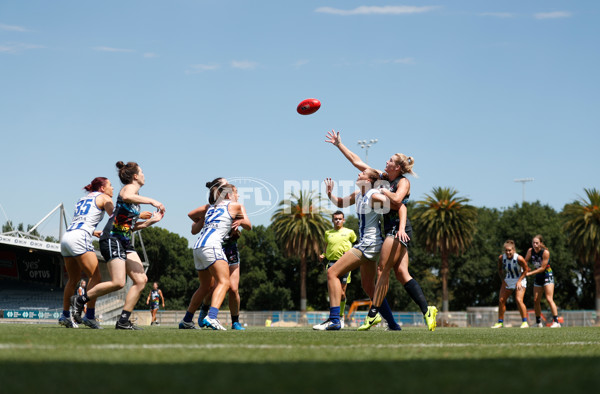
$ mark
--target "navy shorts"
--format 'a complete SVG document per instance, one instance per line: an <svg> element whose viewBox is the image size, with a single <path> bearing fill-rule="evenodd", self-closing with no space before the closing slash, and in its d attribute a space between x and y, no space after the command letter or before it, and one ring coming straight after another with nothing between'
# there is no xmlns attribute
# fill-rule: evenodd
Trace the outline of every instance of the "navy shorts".
<svg viewBox="0 0 600 394"><path fill-rule="evenodd" d="M130 243L125 246L119 239L112 237L100 240L100 251L105 262L115 259L127 260L127 254L135 252L135 250Z"/></svg>

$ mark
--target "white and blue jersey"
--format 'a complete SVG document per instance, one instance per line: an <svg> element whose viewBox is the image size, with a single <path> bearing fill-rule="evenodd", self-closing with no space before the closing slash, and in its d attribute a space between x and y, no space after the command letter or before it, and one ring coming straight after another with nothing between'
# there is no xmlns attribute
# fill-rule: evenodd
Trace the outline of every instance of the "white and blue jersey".
<svg viewBox="0 0 600 394"><path fill-rule="evenodd" d="M204 225L194 246L194 249L209 247L222 247L223 242L231 230L233 219L230 214L228 208L231 201L226 200L218 204L210 206L207 211L205 217Z"/></svg>
<svg viewBox="0 0 600 394"><path fill-rule="evenodd" d="M103 218L104 214L104 210L99 209L96 204L96 199L102 192L92 192L82 198L77 202L73 219L67 230L61 239L61 254L65 257L75 257L94 250L92 243L92 239L93 233L99 223Z"/></svg>
<svg viewBox="0 0 600 394"><path fill-rule="evenodd" d="M73 218L70 225L67 229L67 231L78 230L83 230L92 235L98 225L103 218L104 214L104 210L99 209L96 204L96 197L102 194L101 192L92 192L82 198L77 202Z"/></svg>
<svg viewBox="0 0 600 394"><path fill-rule="evenodd" d="M216 205L210 206L206 213L204 224L198 239L194 245L193 252L195 266L196 270L201 271L207 269L218 260L228 261L227 256L223 248L223 242L230 232L233 219L230 214L228 208L231 201L226 200Z"/></svg>
<svg viewBox="0 0 600 394"><path fill-rule="evenodd" d="M515 289L519 278L522 275L523 269L518 260L519 256L517 253L514 253L513 258L509 259L504 253L502 256L502 267L505 273L505 280L507 289ZM526 284L526 280L524 277L521 282L521 283L525 288Z"/></svg>
<svg viewBox="0 0 600 394"><path fill-rule="evenodd" d="M381 233L380 218L380 214L376 212L371 205L372 196L379 191L375 189L370 189L364 196L359 192L356 196L356 210L359 221L359 242L353 247L360 251L367 259L372 260L376 259L381 249L383 241Z"/></svg>

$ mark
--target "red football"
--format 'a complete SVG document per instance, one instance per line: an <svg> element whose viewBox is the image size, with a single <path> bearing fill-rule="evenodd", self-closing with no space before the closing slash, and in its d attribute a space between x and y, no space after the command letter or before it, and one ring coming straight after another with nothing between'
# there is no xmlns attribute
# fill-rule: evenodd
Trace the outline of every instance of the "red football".
<svg viewBox="0 0 600 394"><path fill-rule="evenodd" d="M309 115L314 113L320 109L321 103L318 99L310 98L302 101L301 101L297 107L297 112L302 115Z"/></svg>

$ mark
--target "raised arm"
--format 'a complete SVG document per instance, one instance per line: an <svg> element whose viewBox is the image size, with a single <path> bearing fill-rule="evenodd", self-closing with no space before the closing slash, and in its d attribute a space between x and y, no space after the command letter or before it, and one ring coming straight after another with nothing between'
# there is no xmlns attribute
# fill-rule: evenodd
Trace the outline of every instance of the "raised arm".
<svg viewBox="0 0 600 394"><path fill-rule="evenodd" d="M326 178L324 182L325 182L326 186L327 194L328 197L334 205L340 208L350 206L354 204L356 200L356 191L350 195L343 198L340 198L332 194L333 187L334 183L330 178Z"/></svg>
<svg viewBox="0 0 600 394"><path fill-rule="evenodd" d="M340 133L332 130L327 133L325 141L331 143L339 149L342 153L351 163L354 166L361 171L363 171L368 168L371 168L367 164L362 161L359 156L351 151L341 142L341 138Z"/></svg>
<svg viewBox="0 0 600 394"><path fill-rule="evenodd" d="M140 204L149 204L155 207L164 215L165 209L163 204L151 198L147 197L140 196L137 192L140 188L133 184L129 184L124 186L120 193L122 199L125 203Z"/></svg>

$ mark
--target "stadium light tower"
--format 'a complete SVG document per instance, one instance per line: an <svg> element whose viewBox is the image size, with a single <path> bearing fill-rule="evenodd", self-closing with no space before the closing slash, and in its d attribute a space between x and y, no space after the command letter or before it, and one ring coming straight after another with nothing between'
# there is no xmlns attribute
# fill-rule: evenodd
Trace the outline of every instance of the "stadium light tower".
<svg viewBox="0 0 600 394"><path fill-rule="evenodd" d="M378 142L378 139L371 139L369 140L358 140L358 144L361 148L365 149L365 163L368 164L368 150L370 147Z"/></svg>
<svg viewBox="0 0 600 394"><path fill-rule="evenodd" d="M520 179L515 179L514 182L518 182L522 183L522 203L526 202L525 201L525 186L527 182L531 182L534 181L534 178L518 178Z"/></svg>

